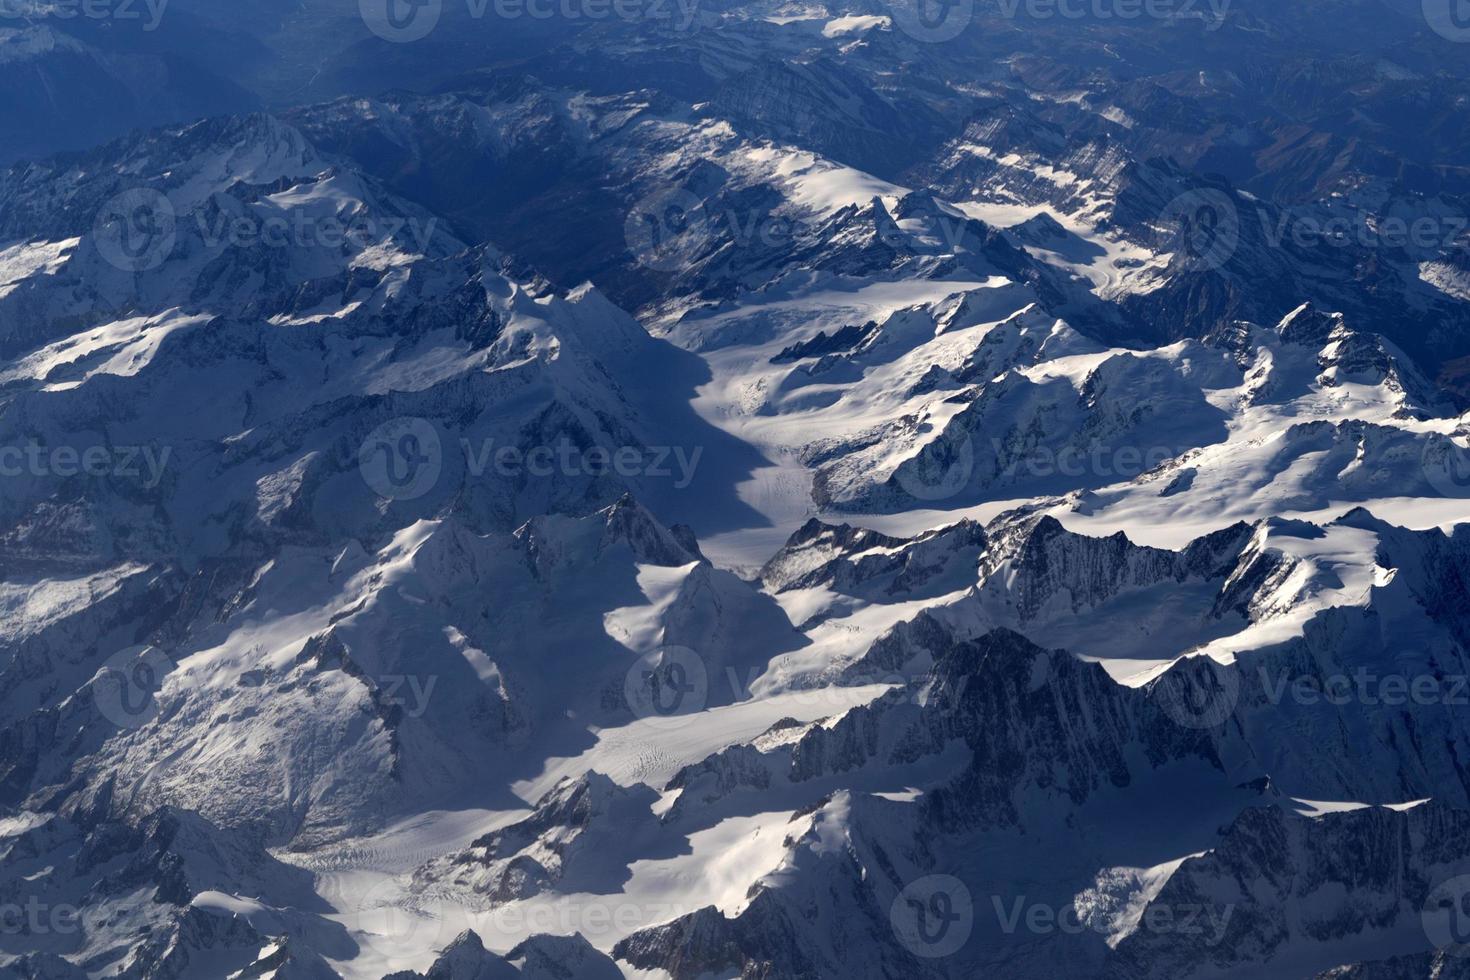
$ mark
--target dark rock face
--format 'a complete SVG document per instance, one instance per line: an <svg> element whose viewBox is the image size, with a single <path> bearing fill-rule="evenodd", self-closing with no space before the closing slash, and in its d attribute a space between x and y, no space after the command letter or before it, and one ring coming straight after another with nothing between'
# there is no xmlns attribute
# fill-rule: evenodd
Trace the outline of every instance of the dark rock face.
<svg viewBox="0 0 1470 980"><path fill-rule="evenodd" d="M415 889L430 894L456 888L465 888L494 904L529 898L553 888L574 893L584 884L608 880L599 852L612 836L625 840L652 833L658 824L650 809L657 796L647 787L622 788L600 773L591 772L581 777L562 781L539 800L532 816L473 841L466 850L451 858L429 864L415 875Z"/></svg>
<svg viewBox="0 0 1470 980"><path fill-rule="evenodd" d="M1313 980L1461 980L1470 975L1470 964L1465 957L1440 950L1334 967L1319 974Z"/></svg>
<svg viewBox="0 0 1470 980"><path fill-rule="evenodd" d="M455 938L440 954L425 974L404 971L389 975L383 980L512 980L521 974L506 959L486 950L477 934L467 930Z"/></svg>
<svg viewBox="0 0 1470 980"><path fill-rule="evenodd" d="M580 935L564 936L538 935L530 937L503 956L487 951L477 933L468 929L447 945L425 974L403 971L388 975L384 980L539 980L617 980L623 975L612 959L594 948Z"/></svg>
<svg viewBox="0 0 1470 980"><path fill-rule="evenodd" d="M1245 810L1209 854L1187 860L1153 900L1161 906L1202 907L1210 903L1233 906L1233 913L1222 939L1206 949L1179 933L1138 931L1119 943L1109 976L1128 977L1144 963L1163 965L1178 976L1264 968L1283 947L1292 943L1305 950L1299 956L1330 965L1347 936L1379 935L1383 949L1422 947L1426 940L1424 918L1434 915L1435 888L1470 868L1470 856L1463 844L1469 813L1426 802L1402 811L1371 807L1312 818L1295 817L1275 808ZM1315 905L1310 897L1327 888L1351 894L1352 902ZM1405 977L1437 960L1429 953L1397 962ZM1454 975L1454 950L1436 959ZM1301 910L1300 917L1286 913L1287 906Z"/></svg>

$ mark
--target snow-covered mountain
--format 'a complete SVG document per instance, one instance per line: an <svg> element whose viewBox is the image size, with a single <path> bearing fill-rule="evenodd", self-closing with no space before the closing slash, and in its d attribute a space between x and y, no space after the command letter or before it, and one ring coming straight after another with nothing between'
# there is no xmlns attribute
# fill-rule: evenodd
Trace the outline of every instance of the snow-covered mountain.
<svg viewBox="0 0 1470 980"><path fill-rule="evenodd" d="M496 42L517 65L473 48L487 24L454 9L423 48L343 33L303 62L300 31L356 18L335 9L186 12L196 38L253 37L255 61L215 65L235 104L141 68L176 52L44 22L0 31L0 71L45 89L51 78L127 77L119 98L179 97L36 145L0 181L0 976L28 980L639 978L1458 977L1470 966L1470 421L1457 382L1470 349L1461 175L1426 162L1384 122L1415 91L1429 146L1456 145L1461 68L1390 5L1359 5L1342 36L1382 38L1383 63L1324 66L1322 32L1296 15L1241 2L1218 23L1020 25L982 4L970 16L1002 31L937 40L900 7L710 6L687 24L521 25ZM385 50L388 75L434 80L389 93L357 80ZM212 108L221 114L49 153ZM1197 38L1200 66L1185 72L1173 46ZM258 113L232 85L291 105ZM1225 67L1249 43L1266 52L1250 70ZM1381 237L1391 221L1425 232L1407 243ZM1342 85L1355 85L1358 117L1343 123Z"/></svg>

